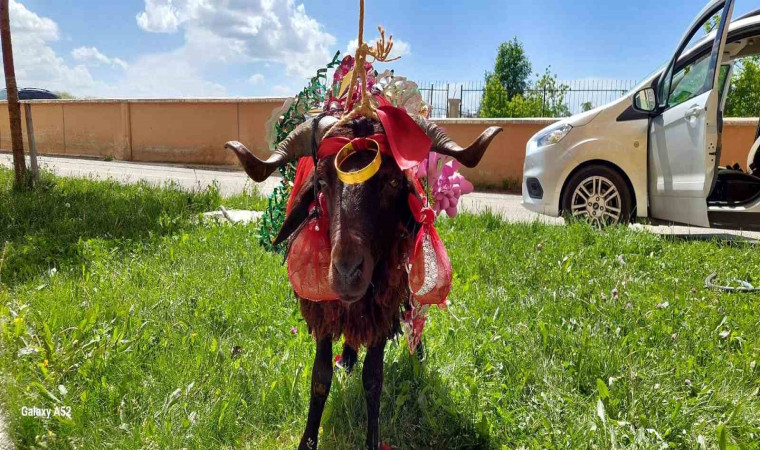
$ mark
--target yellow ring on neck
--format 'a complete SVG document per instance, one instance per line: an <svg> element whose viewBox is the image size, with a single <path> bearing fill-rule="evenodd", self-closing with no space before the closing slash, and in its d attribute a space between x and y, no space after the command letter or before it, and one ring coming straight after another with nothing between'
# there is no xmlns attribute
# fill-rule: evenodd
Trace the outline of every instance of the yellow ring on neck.
<svg viewBox="0 0 760 450"><path fill-rule="evenodd" d="M338 177L344 184L351 185L364 183L375 175L380 169L382 161L379 143L373 140L368 140L370 147L374 146L375 156L371 162L366 166L358 171L346 172L341 169L342 164L351 156L357 152L351 143L346 144L337 154L335 158L335 167Z"/></svg>

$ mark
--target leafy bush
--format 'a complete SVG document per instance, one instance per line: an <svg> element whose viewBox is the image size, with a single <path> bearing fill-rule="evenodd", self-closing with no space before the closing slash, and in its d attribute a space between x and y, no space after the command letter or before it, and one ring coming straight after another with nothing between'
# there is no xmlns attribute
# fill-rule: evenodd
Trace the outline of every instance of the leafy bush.
<svg viewBox="0 0 760 450"><path fill-rule="evenodd" d="M760 56L744 58L738 65L735 73L732 79L730 91L726 106L726 117L757 117L760 113Z"/></svg>
<svg viewBox="0 0 760 450"><path fill-rule="evenodd" d="M507 91L495 76L490 77L486 85L479 113L480 117L493 118L508 117L513 118L550 117L569 117L570 112L565 100L569 87L558 82L556 76L552 75L548 70L534 82L530 84L530 89L523 94L518 94L510 98Z"/></svg>

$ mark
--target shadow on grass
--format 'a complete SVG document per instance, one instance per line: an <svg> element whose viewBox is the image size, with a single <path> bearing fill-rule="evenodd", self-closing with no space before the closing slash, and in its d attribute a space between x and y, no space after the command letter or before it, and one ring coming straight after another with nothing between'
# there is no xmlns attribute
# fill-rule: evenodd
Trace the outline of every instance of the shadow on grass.
<svg viewBox="0 0 760 450"><path fill-rule="evenodd" d="M727 246L739 247L745 245L756 245L760 244L760 240L749 237L727 233L707 233L703 234L698 234L688 235L684 234L662 235L668 240L675 242L712 242Z"/></svg>
<svg viewBox="0 0 760 450"><path fill-rule="evenodd" d="M487 422L478 422L473 415L472 405L464 405L451 398L451 387L446 384L437 372L407 353L391 361L391 352L396 350L386 352L380 423L380 441L390 444L391 448L414 449L494 449ZM362 365L360 361L352 375L347 378L343 374L333 381L327 408L323 421L323 432L320 438L320 446L333 449L364 448L367 416L361 376Z"/></svg>
<svg viewBox="0 0 760 450"><path fill-rule="evenodd" d="M127 251L135 246L145 245L158 237L170 234L191 226L197 214L217 207L220 201L218 190L213 188L194 193L185 192L172 184L159 189L145 184L121 185L114 181L100 181L46 177L34 191L19 191L11 188L12 172L0 169L0 247L7 246L5 259L0 275L2 282L11 287L55 270L80 270L87 260L85 247L90 240L101 240L104 248L114 252Z"/></svg>

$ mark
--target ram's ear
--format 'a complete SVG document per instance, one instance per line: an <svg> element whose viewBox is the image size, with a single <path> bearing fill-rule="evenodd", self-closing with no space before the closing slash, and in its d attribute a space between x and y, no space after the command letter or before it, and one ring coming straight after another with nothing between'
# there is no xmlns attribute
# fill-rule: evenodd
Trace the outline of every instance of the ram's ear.
<svg viewBox="0 0 760 450"><path fill-rule="evenodd" d="M408 170L404 172L404 181L406 192L401 200L403 213L402 214L403 225L408 235L414 239L419 230L419 226L412 213L409 204L408 195L414 195L423 200L421 189L424 189L411 171Z"/></svg>
<svg viewBox="0 0 760 450"><path fill-rule="evenodd" d="M287 215L281 229L278 234L273 243L276 246L284 242L308 219L310 207L314 201L314 191L313 187L314 179L313 175L304 183L294 199L291 210Z"/></svg>

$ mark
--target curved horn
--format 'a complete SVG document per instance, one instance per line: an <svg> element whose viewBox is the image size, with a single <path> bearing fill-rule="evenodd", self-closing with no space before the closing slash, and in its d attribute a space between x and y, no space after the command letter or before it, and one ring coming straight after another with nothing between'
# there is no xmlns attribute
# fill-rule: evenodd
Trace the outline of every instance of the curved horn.
<svg viewBox="0 0 760 450"><path fill-rule="evenodd" d="M256 182L261 182L265 180L278 168L301 157L311 155L311 148L312 128L314 119L309 119L294 130L279 144L268 160L262 161L252 154L241 142L231 141L225 144L225 148L231 149L236 155L247 174ZM326 116L319 121L315 135L318 145L331 125L336 123L337 119L331 116Z"/></svg>
<svg viewBox="0 0 760 450"><path fill-rule="evenodd" d="M491 127L486 130L469 146L465 148L461 147L444 133L437 125L421 117L416 117L415 121L432 141L431 151L444 155L452 157L468 168L473 168L478 165L491 142L497 135L504 130L500 127Z"/></svg>

